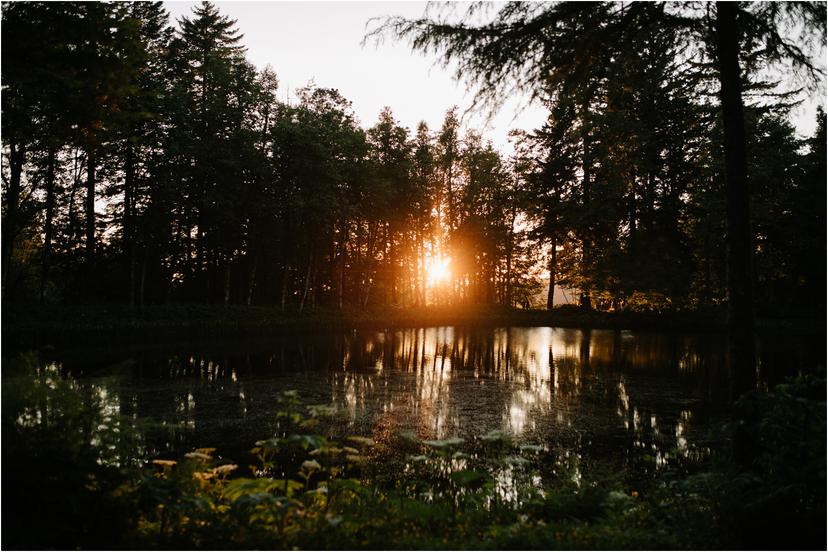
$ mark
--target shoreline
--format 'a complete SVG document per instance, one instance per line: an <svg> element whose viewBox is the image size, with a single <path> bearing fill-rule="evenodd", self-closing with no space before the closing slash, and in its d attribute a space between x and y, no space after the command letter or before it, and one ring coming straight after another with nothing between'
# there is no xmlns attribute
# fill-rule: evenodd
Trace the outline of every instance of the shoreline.
<svg viewBox="0 0 828 552"><path fill-rule="evenodd" d="M163 305L131 308L118 305L29 306L6 304L2 311L2 343L14 349L51 344L64 344L79 340L85 343L106 342L111 343L220 337L263 337L278 331L378 330L410 327L449 326L514 327L542 326L585 329L605 329L667 332L722 333L726 331L726 315L725 311L643 312L585 312L569 307L557 308L551 311L512 309L495 306L388 308L380 310L317 310L303 313L283 311L275 307L207 305ZM763 317L757 319L757 330L790 331L825 335L825 320L808 317Z"/></svg>

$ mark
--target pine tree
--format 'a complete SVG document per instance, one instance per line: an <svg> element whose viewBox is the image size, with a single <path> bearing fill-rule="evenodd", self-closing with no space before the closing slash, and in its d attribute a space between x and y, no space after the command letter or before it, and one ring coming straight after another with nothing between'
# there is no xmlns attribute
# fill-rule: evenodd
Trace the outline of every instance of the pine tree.
<svg viewBox="0 0 828 552"><path fill-rule="evenodd" d="M731 362L735 392L745 391L755 379L755 355L751 264L752 251L748 197L740 55L741 50L752 52L759 44L761 54L750 59L750 69L764 62L790 61L815 77L822 73L805 52L785 34L784 29L790 31L799 23L804 35L825 44L825 7L816 2L768 2L743 5L719 1L715 10L665 4L581 3L558 2L541 4L509 3L500 10L492 21L480 25L450 24L442 20L390 18L373 33L377 36L389 32L399 37L411 39L414 49L440 52L445 62L456 61L456 74L478 89L477 99L481 103L496 106L514 90L526 91L534 98L539 98L554 88L579 97L584 131L583 198L588 201L591 195L591 159L589 155L591 84L601 84L605 70L615 65L614 50L632 48L641 34L672 32L702 53L710 52L718 68L717 79L720 86L725 157L728 228L728 278ZM583 240L584 265L591 265L590 238Z"/></svg>

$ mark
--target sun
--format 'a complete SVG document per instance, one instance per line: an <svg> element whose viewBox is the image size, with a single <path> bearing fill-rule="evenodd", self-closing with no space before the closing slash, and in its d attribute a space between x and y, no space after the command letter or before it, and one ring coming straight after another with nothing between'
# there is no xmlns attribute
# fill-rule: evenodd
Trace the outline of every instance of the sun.
<svg viewBox="0 0 828 552"><path fill-rule="evenodd" d="M443 258L441 259L432 259L428 265L426 271L426 281L431 284L436 284L446 280L450 275L450 258Z"/></svg>

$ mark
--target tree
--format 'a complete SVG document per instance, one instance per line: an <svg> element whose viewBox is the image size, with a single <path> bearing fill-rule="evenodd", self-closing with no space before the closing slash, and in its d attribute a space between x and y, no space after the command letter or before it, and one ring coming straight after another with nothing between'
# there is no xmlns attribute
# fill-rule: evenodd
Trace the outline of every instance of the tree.
<svg viewBox="0 0 828 552"><path fill-rule="evenodd" d="M122 157L123 179L120 191L124 197L121 215L121 232L122 250L126 272L127 301L130 306L134 305L137 291L140 304L144 299L144 284L152 231L158 229L158 223L146 216L147 202L157 198L157 193L152 190L152 183L162 179L158 153L163 146L164 136L161 128L166 109L164 99L170 89L170 80L167 72L169 47L173 32L167 23L168 15L161 2L141 2L129 4L128 15L137 27L140 43L137 55L139 69L134 76L133 91L126 100L122 109L121 140L119 153ZM141 259L142 277L138 277L138 255ZM139 220L148 224L138 226Z"/></svg>
<svg viewBox="0 0 828 552"><path fill-rule="evenodd" d="M364 188L361 176L365 151L365 135L357 126L350 103L334 89L307 87L299 92L300 104L294 107L279 105L271 132L273 147L272 161L275 180L272 192L278 200L279 239L281 280L280 303L284 309L290 297L299 297L299 311L315 304L323 288L336 289L337 303L344 302L347 284L344 278L349 267L353 275L361 274L360 280L369 280L371 267L362 267L360 250L347 255L347 248L353 226L359 232L360 222L353 211L369 191Z"/></svg>
<svg viewBox="0 0 828 552"><path fill-rule="evenodd" d="M813 73L822 73L797 46L784 37L781 27L802 22L806 33L812 33L825 45L825 8L817 3L782 3L778 6L765 4L753 9L740 9L737 3L717 2L715 33L723 128L725 169L727 186L728 274L730 337L729 343L730 365L736 393L750 389L755 384L756 370L753 311L753 275L752 266L753 248L750 221L747 161L740 62L740 40L764 45L764 57L771 62L784 58Z"/></svg>
<svg viewBox="0 0 828 552"><path fill-rule="evenodd" d="M46 244L41 259L46 273L52 244L55 200L55 185L59 148L67 141L85 150L86 175L84 209L86 265L93 261L96 250L96 218L95 203L98 196L96 173L103 147L116 131L120 122L121 106L131 91L131 84L136 71L139 38L124 6L107 3L67 5L32 3L4 9L4 76L4 139L9 146L10 174L6 207L7 223L4 234L4 267L10 266L11 248L20 225L19 209L21 178L27 155L32 147L44 148L46 154L44 184L46 191Z"/></svg>
<svg viewBox="0 0 828 552"><path fill-rule="evenodd" d="M244 160L248 159L257 138L249 132L248 117L255 104L255 71L244 58L244 48L238 44L242 37L235 27L236 22L220 14L213 4L205 2L193 10L193 18L183 17L180 21L181 32L171 46L180 71L176 91L182 95L182 119L178 120L172 140L180 141L188 186L186 190L188 206L184 214L185 237L190 235L189 229L195 227L195 243L187 246L186 260L190 293L208 300L220 299L228 303L232 268L241 237L242 227L238 211L250 180L245 172Z"/></svg>
<svg viewBox="0 0 828 552"><path fill-rule="evenodd" d="M378 122L367 131L367 140L370 148L369 159L373 166L374 190L374 200L383 220L383 255L385 275L381 283L384 289L386 298L391 304L397 304L400 299L398 283L400 268L400 250L406 247L402 230L411 216L409 199L412 195L412 181L410 177L412 145L409 139L408 130L400 126L394 118L390 108L386 108L381 111Z"/></svg>
<svg viewBox="0 0 828 552"><path fill-rule="evenodd" d="M568 94L582 83L582 89L601 75L601 70L614 65L613 50L631 46L638 34L668 30L690 39L690 44L704 52L708 48L715 53L721 94L727 173L728 223L728 273L731 362L737 392L746 389L755 378L755 367L750 260L752 252L747 204L748 200L739 60L740 44L763 44L763 55L752 60L774 62L785 59L815 75L823 73L785 33L793 23L801 22L804 34L825 43L825 8L818 3L757 3L744 6L720 2L715 11L715 25L706 6L696 10L665 4L562 3L547 4L509 3L499 11L493 21L479 25L453 24L446 20L389 18L374 32L374 36L389 32L400 38L410 38L414 49L441 52L444 62L457 61L457 75L477 87L479 103L495 106L513 90L527 91L533 99L560 87ZM583 181L589 184L590 177L584 173Z"/></svg>
<svg viewBox="0 0 828 552"><path fill-rule="evenodd" d="M40 66L34 61L46 61L55 47L53 41L48 41L43 26L38 24L45 16L41 4L4 4L2 14L2 130L4 151L2 240L3 290L6 294L14 244L23 225L21 214L21 202L24 174L24 168L35 132L35 126L39 111L45 107L42 103L45 99L41 93L46 75L36 69ZM7 167L10 174L4 173Z"/></svg>
<svg viewBox="0 0 828 552"><path fill-rule="evenodd" d="M426 284L425 280L426 260L425 240L428 236L429 247L429 258L434 259L437 253L435 241L442 232L439 222L442 183L439 178L438 172L437 149L434 138L425 122L421 121L417 126L412 161L412 181L415 202L413 206L415 214L413 223L417 250L414 272L415 286L415 304L426 304ZM437 218L433 218L432 212L438 213Z"/></svg>
<svg viewBox="0 0 828 552"><path fill-rule="evenodd" d="M581 289L583 306L600 310L715 307L728 296L724 253L727 233L725 129L717 98L722 79L738 77L743 105L752 246L729 262L735 268L755 254L755 266L735 281L756 277L755 300L765 312L824 312L824 264L810 252L824 249L824 118L817 136L805 141L795 138L786 110L796 101L795 91L782 91L758 68L788 58L803 68L813 67L784 31L784 21L805 20L804 31L820 27L813 5L739 5L737 10L739 74L718 66L714 5L633 3L507 4L490 24L421 26L423 45L446 46L461 62L461 73L482 86L478 99L493 102L513 87L528 89L550 109L544 127L521 135L516 156L507 162L478 131L462 131L457 108L450 108L436 133L421 123L412 134L386 109L368 131L361 128L348 101L337 90L307 86L293 103L277 101L278 78L270 67L258 72L246 59L239 28L210 3L201 4L172 31L160 3L82 5L32 2L11 4L3 12L3 292L17 299L117 301L133 305L171 301L275 304L287 308L407 305L427 302L534 304L542 274L550 274L546 306L553 307L555 286ZM450 272L428 271L450 261Z"/></svg>

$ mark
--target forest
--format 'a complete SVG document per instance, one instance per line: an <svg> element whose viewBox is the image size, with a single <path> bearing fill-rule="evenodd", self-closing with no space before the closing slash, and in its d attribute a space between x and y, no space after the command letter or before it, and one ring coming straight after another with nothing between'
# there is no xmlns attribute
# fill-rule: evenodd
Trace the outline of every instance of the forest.
<svg viewBox="0 0 828 552"><path fill-rule="evenodd" d="M356 119L349 102L336 90L307 85L289 102L277 100L279 67L258 69L246 60L241 28L207 1L174 25L161 3L19 3L3 5L2 83L3 209L2 230L3 298L5 302L145 305L175 303L266 305L291 310L425 305L494 304L551 308L555 285L574 292L581 307L600 310L695 310L725 304L727 297L727 210L719 74L709 35L710 14L682 13L672 4L625 6L606 2L545 11L518 3L499 15L504 23L560 17L538 67L512 67L506 53L509 36L482 43L391 20L374 32L419 38L414 47L446 46L446 56L461 56L463 48L504 64L486 75L477 99L487 106L508 94L504 81L527 86L549 112L543 128L513 131L514 153L506 157L480 132L462 129L462 111L449 105L441 128L402 128L388 106L371 126ZM819 107L814 136L799 137L790 115L825 69L784 39L796 15L756 4L741 45L745 148L748 176L753 304L762 314L817 314L825 311L825 111ZM788 54L789 61L815 78L793 81L766 68ZM801 4L806 32L824 30L824 6ZM615 34L609 43L581 30L598 25ZM539 84L539 67L550 67L550 77ZM533 41L512 37L521 48L535 48Z"/></svg>
<svg viewBox="0 0 828 552"><path fill-rule="evenodd" d="M263 20L280 13L300 32L337 49L321 18L342 24L329 3L317 3L303 21L299 3L201 3L174 19L176 5L159 2L16 2L2 2L2 410L2 545L3 549L822 549L826 546L826 14L826 2L481 2L426 5L422 17L386 16L364 22L362 48L404 43L406 54L423 55L467 87L469 104L439 106L440 124L405 126L397 94L368 122L338 89L313 83L285 94L287 69L252 64L240 19L247 9ZM513 128L508 148L471 115L494 114L517 97L544 109L538 128Z"/></svg>

